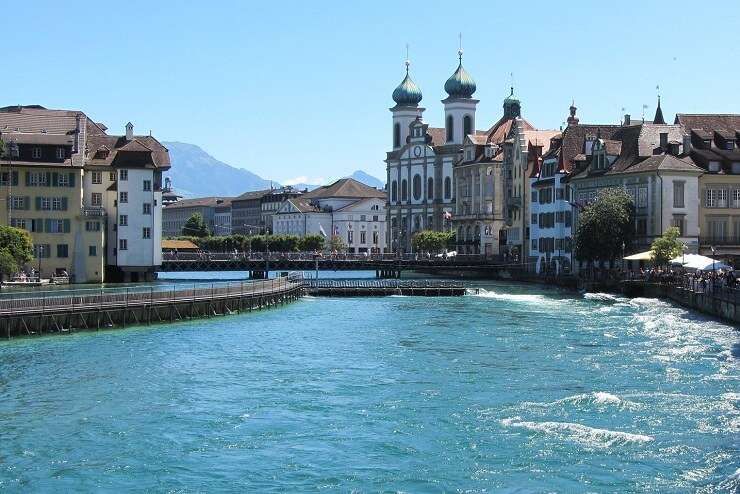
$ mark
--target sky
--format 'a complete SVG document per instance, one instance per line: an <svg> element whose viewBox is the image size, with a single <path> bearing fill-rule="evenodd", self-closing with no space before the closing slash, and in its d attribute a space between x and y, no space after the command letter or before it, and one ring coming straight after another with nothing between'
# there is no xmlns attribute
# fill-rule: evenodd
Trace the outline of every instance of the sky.
<svg viewBox="0 0 740 494"><path fill-rule="evenodd" d="M539 129L560 128L574 99L582 123L618 123L624 109L634 117L654 115L658 84L667 121L677 113L740 113L740 67L736 56L740 37L740 1L713 1L701 8L695 1L549 2L411 2L283 1L279 2L181 1L68 2L27 0L4 11L1 105L40 104L48 108L78 109L108 126L110 133L123 133L126 121L134 122L136 133L152 134L160 140L195 143L218 159L282 183L299 181L317 183L361 169L383 179L385 153L392 145L391 93L402 79L408 43L412 78L423 91L424 120L432 126L443 126L443 84L457 67L458 34L462 33L463 65L477 82L477 127L484 130L498 119L512 80L525 117Z"/></svg>

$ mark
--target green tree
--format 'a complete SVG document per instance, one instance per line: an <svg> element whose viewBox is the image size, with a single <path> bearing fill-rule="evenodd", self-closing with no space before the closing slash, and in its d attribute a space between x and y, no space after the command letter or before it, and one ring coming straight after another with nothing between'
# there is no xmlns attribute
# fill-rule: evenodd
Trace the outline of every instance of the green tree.
<svg viewBox="0 0 740 494"><path fill-rule="evenodd" d="M323 236L313 234L315 235L307 235L301 238L298 244L298 249L304 252L315 251L319 251L323 249L325 240Z"/></svg>
<svg viewBox="0 0 740 494"><path fill-rule="evenodd" d="M608 188L600 191L595 202L585 207L579 214L578 222L575 239L575 246L576 258L583 261L612 261L622 256L623 248L629 248L634 236L634 205L631 198L623 188Z"/></svg>
<svg viewBox="0 0 740 494"><path fill-rule="evenodd" d="M678 239L680 235L680 230L676 227L668 227L661 237L655 239L651 246L653 262L657 265L667 265L671 259L673 259L681 254L683 245Z"/></svg>
<svg viewBox="0 0 740 494"><path fill-rule="evenodd" d="M423 231L416 232L412 238L412 246L416 252L425 252L436 253L440 252L446 248L450 248L454 243L454 233L450 232L443 232L428 230L421 230Z"/></svg>
<svg viewBox="0 0 740 494"><path fill-rule="evenodd" d="M27 263L33 259L33 244L29 233L25 230L6 226L0 226L0 273L7 275L14 274Z"/></svg>
<svg viewBox="0 0 740 494"><path fill-rule="evenodd" d="M329 244L329 248L331 251L344 252L347 250L347 246L341 236L337 235L333 235L330 240Z"/></svg>
<svg viewBox="0 0 740 494"><path fill-rule="evenodd" d="M194 213L186 222L181 233L185 236L206 237L209 235L208 229L201 214L199 213Z"/></svg>

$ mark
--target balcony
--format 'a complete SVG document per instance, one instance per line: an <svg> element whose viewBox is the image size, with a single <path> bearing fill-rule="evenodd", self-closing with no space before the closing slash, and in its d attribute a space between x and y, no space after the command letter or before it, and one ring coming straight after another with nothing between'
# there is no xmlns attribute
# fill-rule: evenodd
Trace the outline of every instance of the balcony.
<svg viewBox="0 0 740 494"><path fill-rule="evenodd" d="M704 247L717 246L740 246L740 238L727 235L722 236L716 236L700 237L699 242L700 246Z"/></svg>
<svg viewBox="0 0 740 494"><path fill-rule="evenodd" d="M102 217L106 216L106 212L103 207L95 206L83 206L81 210L81 215L87 217Z"/></svg>

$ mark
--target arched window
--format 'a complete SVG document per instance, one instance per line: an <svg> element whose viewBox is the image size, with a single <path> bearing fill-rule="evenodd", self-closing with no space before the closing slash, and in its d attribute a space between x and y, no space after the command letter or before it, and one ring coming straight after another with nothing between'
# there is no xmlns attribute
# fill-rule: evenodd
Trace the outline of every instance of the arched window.
<svg viewBox="0 0 740 494"><path fill-rule="evenodd" d="M450 199L451 195L451 181L450 177L446 177L444 183L444 195L445 199Z"/></svg>
<svg viewBox="0 0 740 494"><path fill-rule="evenodd" d="M432 177L427 178L427 197L430 201L434 199L434 181Z"/></svg>
<svg viewBox="0 0 740 494"><path fill-rule="evenodd" d="M393 179L391 187L391 201L396 203L397 199L397 195L398 191L397 181Z"/></svg>
<svg viewBox="0 0 740 494"><path fill-rule="evenodd" d="M446 138L447 142L450 142L454 140L454 120L451 114L447 117L446 124Z"/></svg>
<svg viewBox="0 0 740 494"><path fill-rule="evenodd" d="M472 119L469 115L465 115L463 121L463 129L464 133L463 137L464 137L473 133L472 128Z"/></svg>
<svg viewBox="0 0 740 494"><path fill-rule="evenodd" d="M401 183L401 200L405 202L408 198L408 187L407 180L403 179Z"/></svg>
<svg viewBox="0 0 740 494"><path fill-rule="evenodd" d="M394 148L397 148L401 146L401 131L399 122L394 124L393 134L393 138Z"/></svg>
<svg viewBox="0 0 740 494"><path fill-rule="evenodd" d="M412 182L413 190L413 196L414 200L419 200L421 197L421 178L419 174L415 174L413 178L413 184Z"/></svg>

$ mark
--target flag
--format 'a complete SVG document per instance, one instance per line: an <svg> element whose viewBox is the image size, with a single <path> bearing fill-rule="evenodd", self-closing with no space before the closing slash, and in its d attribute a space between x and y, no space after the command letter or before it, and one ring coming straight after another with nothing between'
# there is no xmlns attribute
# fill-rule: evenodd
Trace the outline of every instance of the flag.
<svg viewBox="0 0 740 494"><path fill-rule="evenodd" d="M323 227L324 226L320 224L319 227L320 233L325 239L327 236L327 235Z"/></svg>
<svg viewBox="0 0 740 494"><path fill-rule="evenodd" d="M451 220L452 218L452 214L448 211L444 211L443 214L443 218L446 220Z"/></svg>

